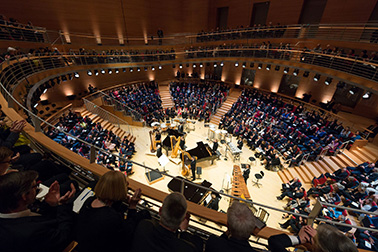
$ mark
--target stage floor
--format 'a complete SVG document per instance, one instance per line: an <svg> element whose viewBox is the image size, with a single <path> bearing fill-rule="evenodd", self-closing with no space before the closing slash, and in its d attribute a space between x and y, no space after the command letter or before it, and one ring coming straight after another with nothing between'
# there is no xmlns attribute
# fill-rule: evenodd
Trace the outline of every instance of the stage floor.
<svg viewBox="0 0 378 252"><path fill-rule="evenodd" d="M250 179L246 182L251 197L253 201L266 205L281 209L286 204L287 200L277 201L276 196L280 195L280 191L282 182L277 173L272 171L268 171L261 165L259 159L251 165ZM245 144L239 160L234 163L228 152L228 161L224 160L224 155L225 145L220 144L218 149L222 154L220 160L215 160L212 166L210 161L199 162L197 165L202 167L202 172L201 179L195 179L196 184L206 180L212 183L212 188L218 191L222 189L222 182L227 175L232 177L232 173L233 165L250 164L248 158L255 154ZM141 127L131 126L133 135L136 136L136 153L132 160L152 168L159 168L162 172L163 168L159 165L157 156L147 155L150 151L150 139L149 135L150 127ZM195 122L195 130L188 133L186 139L187 151L197 146L196 142L202 141L212 147L212 142L207 141L208 135L208 127L204 127L204 122ZM267 224L271 227L280 229L278 222L283 223L282 216L282 212L266 209L270 214ZM143 183L148 184L145 174L145 169L134 164L134 173L131 178ZM177 165L170 161L165 168L171 176L181 176L181 164ZM169 193L167 185L172 178L165 176L165 178L151 185L154 188ZM265 175L260 181L261 185L259 189L257 186L252 186L252 180L255 180L255 174L261 171L264 171ZM227 197L222 197L219 206L219 210L227 211L229 205L229 201ZM234 136L231 141L236 145L236 139ZM162 134L162 140L164 140L166 134ZM162 153L166 154L164 148Z"/></svg>

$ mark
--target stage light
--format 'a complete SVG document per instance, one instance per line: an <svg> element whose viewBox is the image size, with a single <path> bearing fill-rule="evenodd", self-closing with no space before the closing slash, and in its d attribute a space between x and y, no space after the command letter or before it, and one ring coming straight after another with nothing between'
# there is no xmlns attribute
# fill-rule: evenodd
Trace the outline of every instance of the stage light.
<svg viewBox="0 0 378 252"><path fill-rule="evenodd" d="M98 70L96 70L94 71L95 75L96 76L100 75L99 74Z"/></svg>
<svg viewBox="0 0 378 252"><path fill-rule="evenodd" d="M112 70L110 69L108 69L108 73L111 75L112 74Z"/></svg>
<svg viewBox="0 0 378 252"><path fill-rule="evenodd" d="M235 62L235 67L238 67L239 65L239 63L237 62Z"/></svg>
<svg viewBox="0 0 378 252"><path fill-rule="evenodd" d="M37 103L32 107L36 108L39 104Z"/></svg>
<svg viewBox="0 0 378 252"><path fill-rule="evenodd" d="M224 65L223 60L220 64L221 67L225 66Z"/></svg>
<svg viewBox="0 0 378 252"><path fill-rule="evenodd" d="M287 74L289 71L289 67L285 67L284 69L284 73Z"/></svg>
<svg viewBox="0 0 378 252"><path fill-rule="evenodd" d="M358 92L358 88L356 87L352 87L349 91L349 93L353 95L357 93Z"/></svg>
<svg viewBox="0 0 378 252"><path fill-rule="evenodd" d="M193 64L193 68L196 68L196 64L194 62Z"/></svg>
<svg viewBox="0 0 378 252"><path fill-rule="evenodd" d="M67 80L67 78L64 74L62 77L61 75L62 82L66 82Z"/></svg>
<svg viewBox="0 0 378 252"><path fill-rule="evenodd" d="M103 74L105 74L106 71L104 70L106 69L102 69L101 72Z"/></svg>
<svg viewBox="0 0 378 252"><path fill-rule="evenodd" d="M214 63L213 67L214 66L215 69L217 67L217 63Z"/></svg>
<svg viewBox="0 0 378 252"><path fill-rule="evenodd" d="M142 70L138 67L137 70L139 72Z"/></svg>
<svg viewBox="0 0 378 252"><path fill-rule="evenodd" d="M172 68L175 68L175 64L174 65L173 63Z"/></svg>
<svg viewBox="0 0 378 252"><path fill-rule="evenodd" d="M56 83L59 84L61 83L61 79L58 77L56 77Z"/></svg>
<svg viewBox="0 0 378 252"><path fill-rule="evenodd" d="M253 68L254 67L254 63L252 61L250 64L250 68Z"/></svg>
<svg viewBox="0 0 378 252"><path fill-rule="evenodd" d="M201 69L203 67L203 63L200 63L199 67L200 66Z"/></svg>
<svg viewBox="0 0 378 252"><path fill-rule="evenodd" d="M72 74L68 74L68 79L71 80L73 79L73 75Z"/></svg>
<svg viewBox="0 0 378 252"><path fill-rule="evenodd" d="M317 82L318 80L319 82L320 76L321 78L320 74L315 74L313 80Z"/></svg>
<svg viewBox="0 0 378 252"><path fill-rule="evenodd" d="M147 67L144 67L144 71L147 71Z"/></svg>
<svg viewBox="0 0 378 252"><path fill-rule="evenodd" d="M242 65L243 68L247 67L246 66L246 62L243 62Z"/></svg>
<svg viewBox="0 0 378 252"><path fill-rule="evenodd" d="M277 65L275 68L275 71L279 71L280 70L280 66Z"/></svg>
<svg viewBox="0 0 378 252"><path fill-rule="evenodd" d="M155 69L155 67L153 65L151 69L152 69L153 72Z"/></svg>
<svg viewBox="0 0 378 252"><path fill-rule="evenodd" d="M88 76L92 76L92 73L89 69L87 72Z"/></svg>
<svg viewBox="0 0 378 252"><path fill-rule="evenodd" d="M364 99L369 99L371 95L371 93L367 91L362 97Z"/></svg>
<svg viewBox="0 0 378 252"><path fill-rule="evenodd" d="M337 84L337 88L341 89L345 87L345 82L341 81L340 80Z"/></svg>
<svg viewBox="0 0 378 252"><path fill-rule="evenodd" d="M130 68L130 72L133 72L133 68Z"/></svg>
<svg viewBox="0 0 378 252"><path fill-rule="evenodd" d="M126 68L123 68L123 72L125 73L126 72Z"/></svg>
<svg viewBox="0 0 378 252"><path fill-rule="evenodd" d="M75 72L74 76L76 77L74 78L79 78L80 76L78 72Z"/></svg>
<svg viewBox="0 0 378 252"><path fill-rule="evenodd" d="M115 69L115 73L118 74L119 73L119 69Z"/></svg>
<svg viewBox="0 0 378 252"><path fill-rule="evenodd" d="M189 63L186 63L186 67L189 67Z"/></svg>
<svg viewBox="0 0 378 252"><path fill-rule="evenodd" d="M163 69L162 68L161 64L160 66L159 64L159 70Z"/></svg>
<svg viewBox="0 0 378 252"><path fill-rule="evenodd" d="M269 64L266 66L266 70L268 70L268 72L271 68L271 64Z"/></svg>
<svg viewBox="0 0 378 252"><path fill-rule="evenodd" d="M294 77L295 76L298 76L299 70L300 69L295 69L293 72Z"/></svg>
<svg viewBox="0 0 378 252"><path fill-rule="evenodd" d="M43 92L44 95L46 93L48 89L46 88Z"/></svg>
<svg viewBox="0 0 378 252"><path fill-rule="evenodd" d="M258 69L262 69L262 64L260 64L262 63L258 64Z"/></svg>
<svg viewBox="0 0 378 252"><path fill-rule="evenodd" d="M182 64L180 64L179 67L181 70L183 68Z"/></svg>
<svg viewBox="0 0 378 252"><path fill-rule="evenodd" d="M331 77L327 77L325 81L325 83L326 85L330 85L333 79Z"/></svg>
<svg viewBox="0 0 378 252"><path fill-rule="evenodd" d="M309 71L306 71L302 74L304 75L302 76L307 78L309 75Z"/></svg>

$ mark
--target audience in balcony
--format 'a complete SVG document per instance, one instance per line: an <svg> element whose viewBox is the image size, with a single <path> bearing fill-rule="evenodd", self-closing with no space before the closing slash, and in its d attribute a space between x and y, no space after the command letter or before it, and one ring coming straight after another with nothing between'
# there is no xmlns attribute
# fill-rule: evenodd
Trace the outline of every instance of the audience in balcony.
<svg viewBox="0 0 378 252"><path fill-rule="evenodd" d="M132 197L127 195L128 187L128 183L125 175L117 171L109 171L102 176L94 188L95 196L88 198L84 203L79 214L76 226L76 238L79 245L78 249L80 252L111 251L128 251L125 248L131 244L136 226L138 222L138 214L136 208L141 196L141 190L137 189ZM122 202L128 202L127 220L124 217L124 209L122 209Z"/></svg>
<svg viewBox="0 0 378 252"><path fill-rule="evenodd" d="M253 233L255 226L255 217L252 212L246 204L236 201L234 201L227 211L227 218L228 230L220 236L211 235L206 243L206 252L231 251L237 251L241 252L248 251L255 251L251 246L248 240Z"/></svg>
<svg viewBox="0 0 378 252"><path fill-rule="evenodd" d="M181 116L184 118L197 119L200 121L204 120L205 122L209 122L211 115L214 115L218 109L226 99L229 92L230 87L222 83L213 83L208 81L203 83L194 80L187 82L174 82L170 83L170 90L171 96L175 104L175 108L179 117Z"/></svg>
<svg viewBox="0 0 378 252"><path fill-rule="evenodd" d="M45 31L41 30L44 28L39 28L33 27L32 23L29 21L26 25L20 24L17 20L13 18L9 18L9 20L7 20L5 16L1 15L0 16L0 39L5 40L14 40L25 41L40 42L44 42L44 37L43 35Z"/></svg>
<svg viewBox="0 0 378 252"><path fill-rule="evenodd" d="M13 172L0 176L0 234L2 242L2 251L6 252L23 251L62 251L73 239L72 233L73 221L72 203L68 203L75 195L75 187L71 184L71 190L64 195L60 194L59 182L55 182L50 186L49 191L44 198L50 209L49 214L41 214L31 211L28 207L35 202L38 188L37 177L38 179L38 173L34 171L27 171L23 172Z"/></svg>

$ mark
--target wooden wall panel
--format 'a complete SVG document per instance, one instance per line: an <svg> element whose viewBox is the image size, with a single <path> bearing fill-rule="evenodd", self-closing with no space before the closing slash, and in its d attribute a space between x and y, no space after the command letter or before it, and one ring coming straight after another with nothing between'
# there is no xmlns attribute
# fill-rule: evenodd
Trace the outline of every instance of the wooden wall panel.
<svg viewBox="0 0 378 252"><path fill-rule="evenodd" d="M336 0L328 0L320 23L326 24L337 23L364 23L368 21L373 9L374 9L377 0L366 0L362 1L352 0L342 0L344 1Z"/></svg>
<svg viewBox="0 0 378 252"><path fill-rule="evenodd" d="M271 0L267 19L267 23L272 22L273 26L274 25L278 23L285 24L297 24L299 20L304 0Z"/></svg>
<svg viewBox="0 0 378 252"><path fill-rule="evenodd" d="M278 92L282 77L283 73L283 71L274 71L274 65L270 71L265 69L266 65L264 64L263 68L260 70L256 70L255 81L254 79L253 87L260 89L267 90L273 92Z"/></svg>
<svg viewBox="0 0 378 252"><path fill-rule="evenodd" d="M312 98L311 96L311 101L316 99L316 105L319 105L319 101L320 102L326 103L326 102L331 100L336 90L337 81L334 81L328 86L324 84L326 77L322 76L318 82L315 82L313 79L314 73L310 74L307 78L303 77L303 72L300 72L301 80L298 87L296 92L295 97L299 98L303 98L303 94L305 93L309 94L311 91Z"/></svg>

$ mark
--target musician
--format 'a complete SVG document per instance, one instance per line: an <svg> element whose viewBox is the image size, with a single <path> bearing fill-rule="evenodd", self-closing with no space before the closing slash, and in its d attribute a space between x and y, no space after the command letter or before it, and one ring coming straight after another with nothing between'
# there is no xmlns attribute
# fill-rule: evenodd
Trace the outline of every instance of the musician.
<svg viewBox="0 0 378 252"><path fill-rule="evenodd" d="M156 155L159 159L162 155L162 148L160 144L158 144L157 147Z"/></svg>
<svg viewBox="0 0 378 252"><path fill-rule="evenodd" d="M242 150L243 144L243 139L240 137L239 136L237 143L237 147L241 150Z"/></svg>
<svg viewBox="0 0 378 252"><path fill-rule="evenodd" d="M178 132L180 133L184 133L184 127L183 122L180 122L180 125L178 127Z"/></svg>
<svg viewBox="0 0 378 252"><path fill-rule="evenodd" d="M213 147L212 148L213 152L216 152L218 148L219 144L218 145L218 140L216 139L214 139Z"/></svg>
<svg viewBox="0 0 378 252"><path fill-rule="evenodd" d="M191 165L192 175L193 176L192 181L196 180L195 179L196 167L196 158L194 155L191 160L190 167Z"/></svg>
<svg viewBox="0 0 378 252"><path fill-rule="evenodd" d="M157 141L161 140L161 134L159 129L154 129L153 131L155 134L155 141Z"/></svg>
<svg viewBox="0 0 378 252"><path fill-rule="evenodd" d="M243 177L245 181L246 186L247 185L247 181L249 177L250 173L250 165L247 165L246 169L243 171Z"/></svg>

